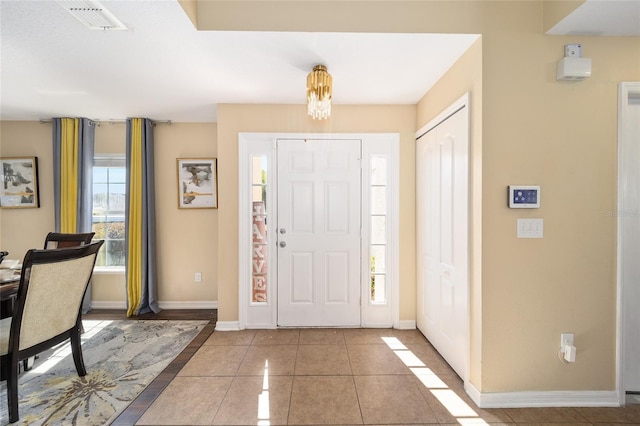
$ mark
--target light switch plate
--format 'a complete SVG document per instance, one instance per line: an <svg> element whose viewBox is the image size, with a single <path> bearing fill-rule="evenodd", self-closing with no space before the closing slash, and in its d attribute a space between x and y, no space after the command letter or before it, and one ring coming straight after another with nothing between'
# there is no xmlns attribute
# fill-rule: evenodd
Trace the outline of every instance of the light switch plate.
<svg viewBox="0 0 640 426"><path fill-rule="evenodd" d="M517 219L517 238L543 238L543 219Z"/></svg>

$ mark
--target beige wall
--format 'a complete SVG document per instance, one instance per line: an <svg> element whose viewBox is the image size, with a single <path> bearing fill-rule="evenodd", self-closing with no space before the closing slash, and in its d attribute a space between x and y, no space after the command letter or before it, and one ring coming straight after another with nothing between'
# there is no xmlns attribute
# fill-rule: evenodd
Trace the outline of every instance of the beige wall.
<svg viewBox="0 0 640 426"><path fill-rule="evenodd" d="M415 163L414 158L415 106L354 106L334 105L331 119L327 121L315 121L306 115L306 107L302 105L227 105L218 106L218 145L220 182L219 237L225 249L219 251L219 305L218 318L222 321L238 321L238 168L238 133L243 132L319 133L400 133L400 162L401 166L400 185L400 320L415 320Z"/></svg>
<svg viewBox="0 0 640 426"><path fill-rule="evenodd" d="M218 301L218 250L225 246L218 243L218 209L178 209L177 166L176 158L217 157L217 126L213 123L174 123L170 125L160 124L155 127L156 149L156 195L158 235L157 239L159 276L159 301ZM202 283L194 283L194 272L202 272Z"/></svg>
<svg viewBox="0 0 640 426"><path fill-rule="evenodd" d="M538 34L534 29L506 37L501 33L483 35L483 244L482 389L486 391L530 390L615 390L616 272L616 222L604 213L616 207L617 103L617 86L620 81L640 80L640 38L578 37L551 37ZM562 54L564 43L582 42L584 55L593 59L592 77L582 82L556 82L555 67ZM510 184L533 184L542 186L541 208L537 210L509 210L506 203L506 187ZM561 332L575 332L578 362L568 368L557 360L558 340ZM529 217L544 218L544 238L536 240L516 239L516 219Z"/></svg>
<svg viewBox="0 0 640 426"><path fill-rule="evenodd" d="M8 259L22 259L26 251L32 248L42 248L46 234L54 229L54 201L53 197L52 136L51 123L1 121L0 126L0 157L14 157L33 156L38 157L38 175L40 208L0 208L0 248L9 252Z"/></svg>
<svg viewBox="0 0 640 426"><path fill-rule="evenodd" d="M158 298L160 302L174 302L186 304L188 308L190 302L210 305L217 300L217 281L218 237L217 210L210 209L194 210L182 210L177 208L176 158L207 157L216 157L216 123L159 123L154 129L155 144L158 287ZM21 258L28 249L42 246L45 234L55 228L53 202L51 124L32 122L1 122L0 156L38 156L39 163L41 209L0 209L0 247L10 252L12 258ZM93 281L92 301L105 302L112 305L123 304L125 299L124 275L120 273L97 273ZM123 154L125 150L125 126L124 122L108 123L103 122L96 130L96 153ZM202 272L203 278L201 283L194 283L194 272Z"/></svg>

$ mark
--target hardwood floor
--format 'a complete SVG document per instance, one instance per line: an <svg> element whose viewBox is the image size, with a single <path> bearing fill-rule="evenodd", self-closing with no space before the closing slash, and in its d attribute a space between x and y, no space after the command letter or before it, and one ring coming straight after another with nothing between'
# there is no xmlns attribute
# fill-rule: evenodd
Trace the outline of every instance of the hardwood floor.
<svg viewBox="0 0 640 426"><path fill-rule="evenodd" d="M127 319L136 320L208 320L209 322L190 344L161 372L133 402L110 424L116 426L130 426L135 424L194 354L210 336L214 330L217 319L217 310L163 310L157 314L149 313ZM83 315L83 319L92 320L126 320L126 310L92 310L88 313Z"/></svg>

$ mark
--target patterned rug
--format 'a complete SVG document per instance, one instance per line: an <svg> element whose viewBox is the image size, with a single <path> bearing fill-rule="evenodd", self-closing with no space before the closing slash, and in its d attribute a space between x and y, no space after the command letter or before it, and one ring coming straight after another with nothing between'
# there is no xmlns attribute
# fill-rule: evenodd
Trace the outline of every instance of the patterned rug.
<svg viewBox="0 0 640 426"><path fill-rule="evenodd" d="M135 320L127 321L85 321L83 323L85 330L82 339L83 356L87 372L86 377L79 377L74 366L69 343L65 343L40 355L36 361L33 369L19 376L19 405L20 421L11 425L107 425L117 417L145 388L191 341L208 322L202 321ZM0 389L0 425L8 425L6 380L1 382Z"/></svg>

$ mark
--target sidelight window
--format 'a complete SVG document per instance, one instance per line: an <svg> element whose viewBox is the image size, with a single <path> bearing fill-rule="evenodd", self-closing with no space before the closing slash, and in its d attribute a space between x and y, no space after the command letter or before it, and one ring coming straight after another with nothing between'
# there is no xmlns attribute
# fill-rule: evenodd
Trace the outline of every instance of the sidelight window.
<svg viewBox="0 0 640 426"><path fill-rule="evenodd" d="M370 162L370 222L371 226L370 235L370 244L369 248L371 268L371 279L370 302L375 304L387 302L387 262L386 257L388 241L387 220L388 193L387 158L372 156Z"/></svg>

